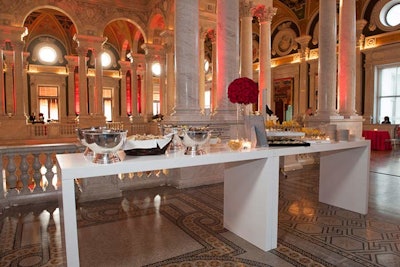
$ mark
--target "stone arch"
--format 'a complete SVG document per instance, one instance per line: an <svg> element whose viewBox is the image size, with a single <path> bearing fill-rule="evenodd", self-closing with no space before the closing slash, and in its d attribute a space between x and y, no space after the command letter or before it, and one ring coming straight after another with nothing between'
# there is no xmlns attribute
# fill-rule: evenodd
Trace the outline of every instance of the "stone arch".
<svg viewBox="0 0 400 267"><path fill-rule="evenodd" d="M107 37L109 43L113 44L118 51L121 60L125 61L128 53L130 52L135 53L143 53L138 46L141 40L147 40L146 34L144 32L141 26L137 23L129 19L125 18L115 18L107 23L103 31L103 36Z"/></svg>
<svg viewBox="0 0 400 267"><path fill-rule="evenodd" d="M67 54L74 54L74 49L73 36L77 31L76 25L71 17L65 12L59 8L57 8L50 6L41 6L34 9L31 9L29 13L25 14L23 23L22 25L30 29L26 37L25 36L26 46L24 47L29 47L30 43L36 40L42 36L50 36L58 41L63 44ZM47 29L44 31L39 28L45 25L51 24L57 28ZM29 24L31 19L35 16L35 13L38 13L38 16L32 24ZM55 11L59 13L50 14ZM66 28L69 24L71 28Z"/></svg>
<svg viewBox="0 0 400 267"><path fill-rule="evenodd" d="M162 39L160 35L162 31L166 29L165 24L165 18L160 11L155 11L150 18L148 28L148 37L149 37L147 42L160 45L161 43L162 45Z"/></svg>
<svg viewBox="0 0 400 267"><path fill-rule="evenodd" d="M313 49L318 47L319 39L318 40L319 34L319 12L318 10L311 16L310 17L309 22L307 26L306 32L306 36L307 35L311 36L310 45L310 49Z"/></svg>

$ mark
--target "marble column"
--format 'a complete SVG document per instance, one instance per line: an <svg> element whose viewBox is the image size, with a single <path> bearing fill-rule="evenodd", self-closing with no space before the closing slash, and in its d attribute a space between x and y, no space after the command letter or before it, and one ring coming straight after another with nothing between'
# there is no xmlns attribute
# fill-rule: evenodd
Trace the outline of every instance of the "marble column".
<svg viewBox="0 0 400 267"><path fill-rule="evenodd" d="M216 37L216 33L214 29L208 31L207 36L210 40L212 44L212 77L211 98L211 114L215 115L214 114L215 110L216 110L218 105L217 100L217 54Z"/></svg>
<svg viewBox="0 0 400 267"><path fill-rule="evenodd" d="M153 59L152 55L148 54L146 54L145 72L144 77L145 83L142 87L142 114L146 122L151 120L151 118L153 115L153 82L152 65L153 61L151 60Z"/></svg>
<svg viewBox="0 0 400 267"><path fill-rule="evenodd" d="M166 79L166 58L164 54L162 55L160 55L159 59L160 63L160 67L161 67L160 71L159 82L159 96L160 110L160 114L164 115L167 111L166 98L167 100L166 83L165 85Z"/></svg>
<svg viewBox="0 0 400 267"><path fill-rule="evenodd" d="M132 81L131 89L131 93L132 97L131 101L132 109L132 118L134 119L139 118L140 115L138 109L138 100L139 102L138 95L139 94L138 89L139 75L138 70L139 66L141 66L145 64L145 60L144 55L138 54L134 54L133 56L132 54L131 69L132 76L131 83Z"/></svg>
<svg viewBox="0 0 400 267"><path fill-rule="evenodd" d="M138 93L138 87L137 68L137 63L134 61L132 61L130 65L131 83L131 104L130 102L131 108L131 116L138 116L138 107L137 103L138 97L137 99Z"/></svg>
<svg viewBox="0 0 400 267"><path fill-rule="evenodd" d="M107 39L108 38L104 37L103 38L99 38L94 40L92 40L92 52L95 59L95 81L93 91L94 89L93 94L94 98L92 104L93 108L91 112L96 115L103 116L104 116L102 107L103 97L102 98L103 92L103 72L102 59L103 45L106 41Z"/></svg>
<svg viewBox="0 0 400 267"><path fill-rule="evenodd" d="M140 117L144 120L143 121L147 120L144 115L145 113L144 109L146 98L145 92L146 88L146 78L147 76L146 71L147 73L146 65L146 61L145 57L143 57L143 61L140 68L138 66L138 73L138 94L140 97L139 101L138 99L138 103L139 107L138 108ZM140 83L140 87L139 89L139 85Z"/></svg>
<svg viewBox="0 0 400 267"><path fill-rule="evenodd" d="M367 20L357 20L356 23L356 68L357 72L356 75L356 97L355 108L359 113L363 113L363 109L362 110L363 104L363 97L362 99L363 91L363 79L362 81L363 74L362 76L363 70L363 63L362 54L361 50L363 49L364 41L364 36L362 33L364 28L367 24ZM368 114L364 113L364 116L367 115L367 117L363 117L366 119L366 122L370 122L370 120L372 113Z"/></svg>
<svg viewBox="0 0 400 267"><path fill-rule="evenodd" d="M337 14L336 10L336 0L326 0L320 2L319 8L320 12L319 17L324 19L319 19L319 49L318 94L318 109L315 117L319 117L321 119L329 120L330 117L338 115L336 108L336 79L337 69L336 71L337 64L336 41L337 27L336 18Z"/></svg>
<svg viewBox="0 0 400 267"><path fill-rule="evenodd" d="M0 47L0 92L2 92L0 95L0 115L5 115L5 103L4 94L3 96L5 89L4 68L4 58L3 49L4 48Z"/></svg>
<svg viewBox="0 0 400 267"><path fill-rule="evenodd" d="M239 0L233 0L229 1L223 0L217 0L217 30L216 28L217 36L217 69L216 67L217 75L216 100L217 104L214 116L220 119L225 119L234 120L237 118L236 113L236 106L230 102L227 96L229 84L235 79L239 77L239 70L240 72L239 61Z"/></svg>
<svg viewBox="0 0 400 267"><path fill-rule="evenodd" d="M252 27L252 23L253 17L252 12L252 2L245 1L241 2L240 11L240 22L241 20L240 29L241 33L240 38L240 77L247 77L253 80L253 58Z"/></svg>
<svg viewBox="0 0 400 267"><path fill-rule="evenodd" d="M174 113L175 101L176 92L175 79L175 68L174 45L174 38L173 31L169 30L170 31L163 31L162 35L165 41L164 44L164 48L166 55L166 70L165 68L166 76L166 94L165 101L166 111L165 116L169 116Z"/></svg>
<svg viewBox="0 0 400 267"><path fill-rule="evenodd" d="M79 58L79 85L80 89L79 93L80 97L80 109L79 122L82 126L80 127L97 125L100 126L106 123L102 108L103 70L101 63L101 55L103 44L107 40L105 37L97 36L80 35L76 34L73 41L77 42L78 46L77 50ZM90 80L88 82L86 59L87 61L86 55L89 50L91 50L95 65L94 76L89 76Z"/></svg>
<svg viewBox="0 0 400 267"><path fill-rule="evenodd" d="M145 51L146 71L145 80L145 91L143 111L142 113L146 121L150 121L153 115L153 97L154 89L153 80L152 65L157 62L163 65L161 59L163 52L163 46L159 45L149 44L145 44L141 46Z"/></svg>
<svg viewBox="0 0 400 267"><path fill-rule="evenodd" d="M128 118L127 101L127 74L129 70L130 72L131 66L131 62L127 61L119 61L119 63L121 67L120 71L121 73L121 79L120 98L120 112L121 112L120 116L122 120L123 120Z"/></svg>
<svg viewBox="0 0 400 267"><path fill-rule="evenodd" d="M205 44L206 32L201 31L200 35L199 48L199 72L198 70L199 76L199 104L202 114L204 114L205 104L205 70L204 66L205 56Z"/></svg>
<svg viewBox="0 0 400 267"><path fill-rule="evenodd" d="M300 68L299 72L300 76L299 83L299 105L294 105L294 114L302 114L308 107L312 107L314 111L316 107L310 104L309 94L310 96L308 80L309 82L309 69L307 61L308 57L309 49L308 45L312 37L308 35L304 35L299 37L295 39L300 46L299 52L300 56Z"/></svg>
<svg viewBox="0 0 400 267"><path fill-rule="evenodd" d="M14 94L15 108L14 106L15 115L22 118L25 117L24 111L25 107L23 106L25 102L24 99L25 95L27 97L23 90L24 89L23 82L23 76L22 78L23 70L23 48L25 44L23 41L15 41L17 42L13 42L14 54L14 76L13 74L14 80Z"/></svg>
<svg viewBox="0 0 400 267"><path fill-rule="evenodd" d="M89 115L88 102L88 91L87 70L87 56L86 58L87 52L87 48L80 46L77 49L78 56L79 60L78 66L79 78L79 108L78 112L80 117Z"/></svg>
<svg viewBox="0 0 400 267"><path fill-rule="evenodd" d="M164 103L163 104L166 110L164 114L168 117L168 116L172 114L174 109L175 103L176 88L175 87L175 79L174 56L174 38L172 30L167 30L160 33L164 40L165 59L166 85L165 89L166 95L164 99Z"/></svg>
<svg viewBox="0 0 400 267"><path fill-rule="evenodd" d="M174 43L175 47L176 77L176 103L174 117L179 120L191 120L195 117L199 117L200 113L199 100L199 77L198 73L199 67L199 56L198 52L199 46L199 9L198 0L182 0L178 1L175 1L175 39Z"/></svg>
<svg viewBox="0 0 400 267"><path fill-rule="evenodd" d="M8 116L14 115L15 110L14 109L14 93L13 82L14 60L14 55L13 51L6 50L3 54L4 55L6 68L5 69L5 90L4 94L5 102L5 114L10 115Z"/></svg>
<svg viewBox="0 0 400 267"><path fill-rule="evenodd" d="M23 52L23 60L22 73L22 77L23 105L23 112L25 116L29 116L30 115L28 102L29 100L28 93L29 89L28 84L28 73L29 63L27 60L27 59L30 55L30 53L28 52Z"/></svg>
<svg viewBox="0 0 400 267"><path fill-rule="evenodd" d="M258 110L261 111L264 116L266 116L266 104L270 107L272 106L272 92L271 88L272 86L271 63L271 22L273 17L276 13L277 9L272 7L272 0L270 4L266 6L262 5L258 5L252 9L255 16L258 18L260 26L259 58L259 79L258 79L260 94L259 106Z"/></svg>
<svg viewBox="0 0 400 267"><path fill-rule="evenodd" d="M68 104L67 109L67 116L69 120L71 120L75 119L76 115L76 111L75 109L76 105L75 100L75 70L76 68L79 64L79 58L76 56L64 56L68 63L67 65L68 71L68 87L67 100Z"/></svg>
<svg viewBox="0 0 400 267"><path fill-rule="evenodd" d="M10 67L7 67L6 79L6 94L5 92L6 99L4 100L7 104L6 109L6 113L11 114L19 119L25 120L24 110L25 111L24 103L27 103L23 98L28 96L24 93L23 78L23 48L26 43L22 40L28 33L27 27L19 27L4 25L0 25L0 43L4 45L8 42L13 50L11 53L3 53L4 56L8 57L7 62ZM11 78L7 76L11 74Z"/></svg>
<svg viewBox="0 0 400 267"><path fill-rule="evenodd" d="M356 5L355 0L340 0L339 27L339 50L338 73L338 92L339 114L347 118L356 115L355 105L356 77Z"/></svg>

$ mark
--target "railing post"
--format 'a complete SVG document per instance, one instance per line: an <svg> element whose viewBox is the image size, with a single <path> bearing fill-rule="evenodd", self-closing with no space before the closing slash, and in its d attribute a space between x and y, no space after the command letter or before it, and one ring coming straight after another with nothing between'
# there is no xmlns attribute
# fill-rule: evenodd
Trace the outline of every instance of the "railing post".
<svg viewBox="0 0 400 267"><path fill-rule="evenodd" d="M40 171L41 167L41 164L39 159L40 153L33 153L34 159L32 167L33 167L33 179L35 183L35 187L33 191L33 192L38 193L42 192L41 184L42 176Z"/></svg>
<svg viewBox="0 0 400 267"><path fill-rule="evenodd" d="M55 191L55 189L52 183L53 181L54 173L52 170L52 169L54 165L52 158L52 152L48 152L47 154L46 152L46 161L44 165L46 167L46 171L45 176L48 182L48 186L46 190L49 191Z"/></svg>
<svg viewBox="0 0 400 267"><path fill-rule="evenodd" d="M14 158L15 156L15 154L10 154L8 157L8 162L7 167L8 177L6 173L6 183L7 197L10 196L14 196L18 195L17 182L16 169L17 169Z"/></svg>
<svg viewBox="0 0 400 267"><path fill-rule="evenodd" d="M21 172L20 179L23 185L21 192L24 194L26 194L30 192L29 189L29 176L28 172L29 168L29 165L27 161L27 155L22 153L21 158L20 168Z"/></svg>

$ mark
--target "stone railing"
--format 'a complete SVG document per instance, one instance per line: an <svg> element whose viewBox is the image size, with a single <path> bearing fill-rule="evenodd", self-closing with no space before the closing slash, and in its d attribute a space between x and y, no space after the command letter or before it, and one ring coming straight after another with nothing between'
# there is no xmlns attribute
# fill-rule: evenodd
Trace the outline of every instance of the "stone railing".
<svg viewBox="0 0 400 267"><path fill-rule="evenodd" d="M128 135L137 134L160 134L160 125L156 123L134 123L123 126L127 131L128 129Z"/></svg>
<svg viewBox="0 0 400 267"><path fill-rule="evenodd" d="M0 147L0 154L1 158L0 165L0 177L2 182L0 184L0 207L8 207L14 205L30 203L34 202L40 198L40 201L57 198L57 191L59 190L60 182L57 173L55 154L81 152L84 147L77 143L70 144L62 144L22 146L8 146Z"/></svg>
<svg viewBox="0 0 400 267"><path fill-rule="evenodd" d="M2 182L0 184L0 209L10 207L16 205L21 205L31 203L38 203L57 200L60 194L61 182L56 165L55 154L83 152L85 148L76 140L75 127L63 129L70 129L74 132L70 133L74 141L56 144L25 145L23 146L0 146L0 177ZM211 182L220 182L222 176L212 168L206 171L201 171L202 174L211 172L203 177L197 177L193 179L193 171L191 167L186 170L157 170L150 172L129 173L110 176L102 176L95 179L76 179L76 186L78 201L81 202L104 198L117 197L121 196L121 191L164 185L168 185L176 187L186 187L196 185L207 184ZM160 126L156 123L144 123L142 124L134 123L123 126L132 134L158 134ZM38 124L36 130L38 134L45 128ZM117 124L110 127L117 127Z"/></svg>
<svg viewBox="0 0 400 267"><path fill-rule="evenodd" d="M34 139L42 139L66 137L75 137L76 135L75 129L77 128L76 124L72 123L47 123L45 124L37 123L35 124L31 124L27 125L27 126L29 130L29 138Z"/></svg>
<svg viewBox="0 0 400 267"><path fill-rule="evenodd" d="M44 124L39 123L35 124L31 124L27 125L29 134L29 137L26 139L37 140L50 139L71 138L75 138L76 134L75 130L79 125L72 123L48 123ZM107 128L117 129L121 130L124 129L128 130L128 135L135 134L159 134L159 125L156 123L131 123L125 124L121 122L107 122L106 125Z"/></svg>

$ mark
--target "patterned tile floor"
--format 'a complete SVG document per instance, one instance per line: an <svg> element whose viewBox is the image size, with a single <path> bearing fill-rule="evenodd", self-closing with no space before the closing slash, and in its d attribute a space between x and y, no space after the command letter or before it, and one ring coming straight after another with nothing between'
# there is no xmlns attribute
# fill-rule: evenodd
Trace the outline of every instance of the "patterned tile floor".
<svg viewBox="0 0 400 267"><path fill-rule="evenodd" d="M278 248L270 251L264 252L226 230L222 227L223 185L219 184L180 190L168 187L163 187L125 192L122 198L88 202L78 205L78 226L81 262L81 266L257 266L347 266L352 267L371 266L400 267L400 164L400 153L373 151L371 155L370 190L369 211L368 215L361 215L318 202L318 166L314 165L300 170L289 172L287 177L282 176L280 182ZM65 260L59 214L58 203L47 203L39 205L14 207L3 211L0 217L0 266L65 266Z"/></svg>

